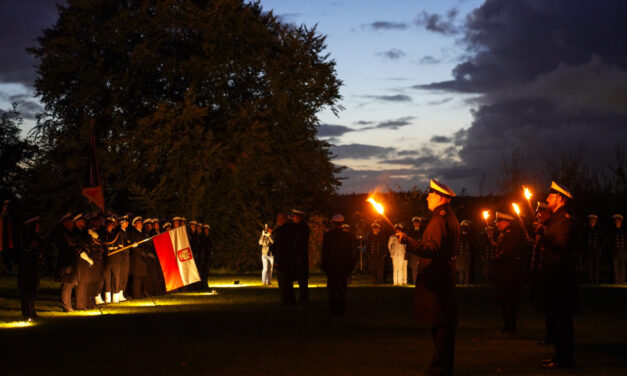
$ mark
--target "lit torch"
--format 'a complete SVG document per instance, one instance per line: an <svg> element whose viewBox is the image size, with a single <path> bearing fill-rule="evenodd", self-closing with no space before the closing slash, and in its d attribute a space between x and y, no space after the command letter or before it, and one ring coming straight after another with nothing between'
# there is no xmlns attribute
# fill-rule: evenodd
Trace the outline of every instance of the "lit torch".
<svg viewBox="0 0 627 376"><path fill-rule="evenodd" d="M489 211L485 210L487 211L483 211L482 214L486 224L486 234L490 240L491 238L492 240L492 232L489 227L488 219L490 216Z"/></svg>
<svg viewBox="0 0 627 376"><path fill-rule="evenodd" d="M533 208L531 204L530 200L533 195L531 192L527 187L523 186L524 191L524 195L526 199L527 200L531 215L533 216L534 212Z"/></svg>
<svg viewBox="0 0 627 376"><path fill-rule="evenodd" d="M520 215L520 210L519 206L515 203L512 203L513 208L516 213L519 220L520 224L523 229L525 233L527 238L529 239L529 235L525 225L524 224Z"/></svg>
<svg viewBox="0 0 627 376"><path fill-rule="evenodd" d="M393 229L394 227L390 220L386 217L384 213L384 209L383 205L379 203L372 197L371 197L366 200L366 201L371 203L375 209L388 223Z"/></svg>

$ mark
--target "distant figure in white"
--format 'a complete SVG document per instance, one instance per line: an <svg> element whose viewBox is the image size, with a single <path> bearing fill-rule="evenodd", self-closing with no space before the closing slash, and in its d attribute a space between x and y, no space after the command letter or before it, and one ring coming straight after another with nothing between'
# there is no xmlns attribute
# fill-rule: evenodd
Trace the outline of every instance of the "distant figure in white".
<svg viewBox="0 0 627 376"><path fill-rule="evenodd" d="M407 284L407 261L405 256L406 252L406 245L401 243L394 234L390 236L388 243L388 247L392 261L393 267L393 284L401 286ZM402 231L403 227L401 224L397 224L393 227L398 231Z"/></svg>
<svg viewBox="0 0 627 376"><path fill-rule="evenodd" d="M262 254L261 256L263 268L262 271L262 284L267 285L271 285L274 258L270 250L270 245L274 242L271 235L272 229L266 224L264 229L259 240L259 243L262 247Z"/></svg>

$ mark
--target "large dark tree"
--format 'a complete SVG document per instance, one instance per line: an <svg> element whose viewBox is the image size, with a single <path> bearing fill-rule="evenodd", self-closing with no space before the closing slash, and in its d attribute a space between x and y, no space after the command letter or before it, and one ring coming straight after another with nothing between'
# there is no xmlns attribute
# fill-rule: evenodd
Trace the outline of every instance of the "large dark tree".
<svg viewBox="0 0 627 376"><path fill-rule="evenodd" d="M98 0L82 1L69 0L67 7L59 7L59 21L39 39L40 46L30 50L39 60L36 89L45 105L45 113L37 127L37 135L46 152L46 187L54 186L59 213L72 201L80 201L79 194L87 161L85 150L89 133L95 131L107 204L114 210L164 216L179 214L205 221L215 229L218 248L229 254L228 259L251 259L235 252L256 252L257 227L281 210L296 205L308 209L321 207L340 185L335 176L338 171L330 161L329 145L316 139L317 113L327 105L335 112L341 83L335 76L335 63L324 52L324 38L313 29L284 24L270 12L264 12L259 4L235 0ZM93 131L88 125L93 118L95 125Z"/></svg>

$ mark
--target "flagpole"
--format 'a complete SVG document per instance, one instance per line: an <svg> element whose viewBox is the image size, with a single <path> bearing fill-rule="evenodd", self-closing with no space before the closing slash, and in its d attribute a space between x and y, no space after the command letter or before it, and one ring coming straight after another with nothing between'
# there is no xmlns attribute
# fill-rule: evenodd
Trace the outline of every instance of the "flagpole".
<svg viewBox="0 0 627 376"><path fill-rule="evenodd" d="M112 252L108 253L108 256L118 253L132 247L134 247L136 246L152 239L158 235L161 235L159 234L153 236L140 241L129 245L119 249Z"/></svg>

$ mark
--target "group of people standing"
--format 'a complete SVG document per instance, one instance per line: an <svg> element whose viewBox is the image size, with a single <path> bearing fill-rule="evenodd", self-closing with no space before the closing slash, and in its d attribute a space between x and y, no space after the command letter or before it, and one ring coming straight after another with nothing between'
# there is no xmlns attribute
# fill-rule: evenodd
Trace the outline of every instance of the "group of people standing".
<svg viewBox="0 0 627 376"><path fill-rule="evenodd" d="M171 222L152 218L106 215L97 212L92 215L67 213L59 219L59 226L52 234L51 245L57 252L46 252L42 249L40 217L34 217L25 221L20 237L18 257L18 284L21 294L23 316L28 320L36 319L35 300L42 268L47 265L46 254L56 254L56 277L61 283L60 295L63 312L95 308L96 305L122 302L131 297L135 299L166 294L162 270L152 242L146 241L158 234L186 224L185 217L173 217ZM207 286L211 248L210 227L191 220L187 225L188 237L197 268L202 281L191 288L202 288ZM74 305L71 301L74 294Z"/></svg>

